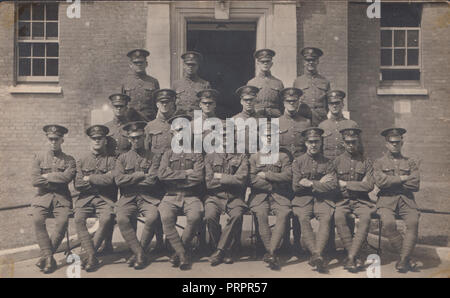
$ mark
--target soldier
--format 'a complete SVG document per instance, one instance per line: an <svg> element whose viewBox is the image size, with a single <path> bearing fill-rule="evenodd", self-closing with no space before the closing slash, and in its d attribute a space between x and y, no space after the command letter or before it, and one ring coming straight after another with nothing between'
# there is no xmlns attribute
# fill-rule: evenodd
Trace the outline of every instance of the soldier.
<svg viewBox="0 0 450 298"><path fill-rule="evenodd" d="M305 104L300 102L300 98L304 92L297 88L284 88L280 93L283 100L284 108L284 114L279 118L280 134L279 143L280 141L280 150L287 150L290 154L291 160L305 153L306 149L303 138L300 133L305 129L311 126L311 120L304 116L305 112L310 111L309 107ZM293 226L294 246L293 250L296 255L300 255L302 250L300 246L300 225L297 217L293 217ZM289 232L287 234L286 244L290 239Z"/></svg>
<svg viewBox="0 0 450 298"><path fill-rule="evenodd" d="M393 248L397 250L400 254L400 258L396 265L396 269L402 273L415 269L415 263L411 261L410 257L417 241L418 233L419 214L418 207L415 201L413 192L419 191L420 185L420 178L418 164L410 158L403 156L401 152L403 144L403 136L407 131L402 128L389 128L380 133L387 140L385 145L388 150L384 156L375 161L373 166L375 183L380 190L378 193L377 211L380 216L384 232ZM405 238L403 238L396 228L395 216L401 216L406 226Z"/></svg>
<svg viewBox="0 0 450 298"><path fill-rule="evenodd" d="M146 122L153 120L156 115L156 106L153 97L153 92L160 88L158 80L151 76L147 75L146 70L148 65L147 58L150 54L149 52L143 49L134 49L127 54L130 60L129 64L130 70L122 82L122 92L132 98L129 104L130 110L133 109L140 113Z"/></svg>
<svg viewBox="0 0 450 298"><path fill-rule="evenodd" d="M114 209L117 198L117 188L114 182L114 177L112 172L115 164L115 157L107 154L106 149L106 137L110 131L106 126L100 125L93 125L86 130L86 134L91 138L91 152L84 157L77 161L77 172L74 185L76 190L80 192L78 199L74 202L75 215L74 217L78 236L82 246L87 254L87 261L84 269L88 272L95 271L99 264L95 254L100 245L108 232L114 226ZM99 226L92 241L86 225L86 218L96 214L99 218Z"/></svg>
<svg viewBox="0 0 450 298"><path fill-rule="evenodd" d="M278 159L272 163L264 164L260 160L268 154L260 151L250 156L250 184L251 192L248 201L249 207L256 217L259 234L266 250L266 254L263 260L269 265L272 270L280 270L280 262L276 253L281 246L285 233L291 210L292 191L290 185L292 178L291 161L288 155L283 152L279 152ZM270 147L271 141L271 136L270 125L268 125L262 136L262 143ZM273 233L271 233L268 220L269 212L273 212L276 217L276 222Z"/></svg>
<svg viewBox="0 0 450 298"><path fill-rule="evenodd" d="M172 135L170 132L170 125L167 121L174 115L176 108L175 102L176 98L176 94L174 90L168 89L160 89L154 92L154 97L157 107L157 114L155 119L147 123L145 130L145 148L153 153L162 154L171 148L171 143ZM153 253L156 254L164 249L163 235L162 224L159 218L158 221L156 231L156 244Z"/></svg>
<svg viewBox="0 0 450 298"><path fill-rule="evenodd" d="M176 105L177 105L178 114L187 114L191 117L193 117L193 112L199 105L199 99L196 93L202 90L211 88L210 83L199 77L198 72L200 63L202 59L202 55L200 53L193 51L186 51L181 57L183 60L183 77L179 80L174 81L171 88L176 91L177 95Z"/></svg>
<svg viewBox="0 0 450 298"><path fill-rule="evenodd" d="M37 193L32 203L33 222L37 241L41 251L41 257L36 265L46 274L52 273L56 268L56 262L53 256L60 244L64 236L66 231L71 210L71 195L68 186L75 176L76 170L76 164L73 157L62 152L61 146L64 142L64 135L68 133L68 129L59 125L54 124L44 126L43 129L48 139L49 149L47 152L35 155L32 166L32 185L37 188ZM56 221L55 230L50 238L46 228L46 219L53 215Z"/></svg>
<svg viewBox="0 0 450 298"><path fill-rule="evenodd" d="M322 138L323 130L316 127L311 127L302 132L307 149L306 153L294 160L292 167L293 176L292 185L295 195L294 199L292 200L293 212L300 220L302 242L312 255L309 264L322 273L327 271L326 266L322 254L326 245L330 232L330 222L333 215L335 206L334 199L336 193L337 183L336 172L332 161L323 156L320 149L322 144ZM313 217L318 218L319 224L318 234L316 239L310 222Z"/></svg>
<svg viewBox="0 0 450 298"><path fill-rule="evenodd" d="M323 55L323 51L317 48L307 47L300 50L304 60L304 74L296 78L292 86L302 90L303 92L302 102L306 103L311 108L312 125L316 126L321 122L327 119L328 108L326 95L330 89L330 82L324 77L318 73L317 67L319 63L319 57Z"/></svg>
<svg viewBox="0 0 450 298"><path fill-rule="evenodd" d="M336 228L347 252L347 260L343 268L354 273L357 271L358 267L355 259L358 255L363 243L367 237L370 225L371 215L374 211L374 205L369 198L368 193L372 191L374 187L372 162L369 159L365 158L362 151L360 135L361 130L357 128L348 128L340 130L344 142L345 152L340 155L333 161L337 172L338 183L340 188L340 194L336 203L335 216ZM355 214L359 219L359 224L354 238L347 222L347 217L351 214ZM359 264L364 263L359 259Z"/></svg>
<svg viewBox="0 0 450 298"><path fill-rule="evenodd" d="M216 251L209 258L212 267L224 262L229 265L233 262L232 253L233 244L240 241L239 237L243 219L243 215L248 208L244 201L249 168L248 159L246 155L241 153L208 153L205 159L206 185L208 190L205 205L205 219L208 229L210 242ZM224 213L228 215L227 222L221 232L220 219L220 215ZM226 131L223 130L225 138L224 143L226 142ZM234 138L230 141L234 142Z"/></svg>
<svg viewBox="0 0 450 298"><path fill-rule="evenodd" d="M145 120L133 109L129 109L128 106L130 99L128 95L117 93L119 94L113 94L109 96L109 98L113 111L114 115L114 119L104 124L109 130L108 139L108 153L117 156L122 153L126 152L130 149L131 145L123 130L122 131L122 126L132 121L140 121Z"/></svg>
<svg viewBox="0 0 450 298"><path fill-rule="evenodd" d="M157 179L157 171L159 166L160 156L149 151L144 148L144 128L147 122L141 121L127 123L124 128L127 133L132 146L131 150L122 154L118 157L114 171L115 180L120 189L121 196L117 204L117 221L121 234L132 251L133 255L128 262L129 266L133 266L137 270L142 269L147 265L148 260L145 254L145 249L151 242L159 219L158 206L163 195L162 191ZM140 242L138 240L132 224L141 213L145 218L145 222Z"/></svg>
<svg viewBox="0 0 450 298"><path fill-rule="evenodd" d="M163 154L160 166L158 172L158 177L165 185L167 191L159 207L164 233L170 244L175 251L170 260L174 267L180 267L181 270L188 270L191 266L191 259L189 253L189 246L201 223L204 211L203 205L198 195L200 191L199 187L204 180L204 163L202 153L175 153L171 148ZM176 221L179 214L186 215L186 225L180 238L176 229ZM171 131L174 135L183 129L182 125L178 124L171 127ZM188 115L179 115L171 118L169 123L181 117L191 120ZM183 145L181 138L179 145Z"/></svg>
<svg viewBox="0 0 450 298"><path fill-rule="evenodd" d="M329 119L325 120L319 124L319 127L324 130L323 139L323 153L325 157L332 160L341 154L345 151L343 143L343 138L339 131L345 128L357 128L357 124L355 121L347 119L343 116L342 111L344 105L343 100L345 97L345 92L338 90L334 90L327 93L328 102L328 106L331 114Z"/></svg>
<svg viewBox="0 0 450 298"><path fill-rule="evenodd" d="M258 112L267 117L273 117L277 118L281 116L283 110L282 99L279 92L284 88L282 81L272 75L270 70L273 65L273 61L272 60L275 55L275 51L268 49L260 49L255 52L254 55L256 67L256 77L248 81L247 85L257 86L260 89L255 100L255 107Z"/></svg>

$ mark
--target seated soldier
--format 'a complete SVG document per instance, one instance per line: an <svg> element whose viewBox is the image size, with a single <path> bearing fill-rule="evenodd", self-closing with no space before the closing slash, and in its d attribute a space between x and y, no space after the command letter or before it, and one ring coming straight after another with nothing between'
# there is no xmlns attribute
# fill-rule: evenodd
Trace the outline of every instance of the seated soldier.
<svg viewBox="0 0 450 298"><path fill-rule="evenodd" d="M137 270L142 269L147 265L148 261L145 252L154 235L159 218L158 206L163 194L157 178L157 172L161 155L152 153L144 148L144 128L147 122L141 121L127 123L123 129L127 132L131 145L131 149L118 157L114 171L115 181L120 189L121 196L117 204L117 222L121 233L127 244L133 252L133 256L128 261L129 267L133 266ZM141 213L145 218L145 222L140 242L138 240L132 224Z"/></svg>
<svg viewBox="0 0 450 298"><path fill-rule="evenodd" d="M197 232L201 223L204 211L203 204L199 197L201 183L204 181L204 164L203 157L201 153L184 152L176 153L171 148L163 154L158 172L158 177L164 184L167 191L159 207L164 233L170 244L175 251L170 260L174 267L178 267L182 270L187 270L191 268L190 247L191 241ZM177 121L176 123L171 123L176 119L185 118L187 127L191 118L187 115L177 115L170 119L172 135L175 135L183 130L183 125ZM176 229L177 215L186 215L186 224L181 238ZM180 139L178 145L183 146L183 139ZM189 137L192 137L190 130Z"/></svg>
<svg viewBox="0 0 450 298"><path fill-rule="evenodd" d="M368 194L374 188L372 164L370 160L364 157L360 137L361 130L357 128L348 128L340 130L343 139L345 151L334 160L334 164L337 172L338 183L341 191L336 203L335 216L335 220L337 231L344 245L348 256L343 268L351 272L356 273L359 266L363 264L362 260L358 257L358 266L355 259L357 258L363 243L366 239L369 231L371 215L374 211L374 205L370 200ZM359 222L355 236L353 238L347 219L350 214L354 214L359 218Z"/></svg>
<svg viewBox="0 0 450 298"><path fill-rule="evenodd" d="M283 152L278 152L278 159L270 163L263 163L262 159L274 153L264 153L261 151L250 155L250 184L251 192L248 200L248 204L251 210L256 216L258 227L258 232L261 238L267 253L264 257L264 262L268 263L272 270L280 270L280 262L276 254L281 245L287 229L287 221L290 219L292 192L290 185L292 179L291 162L289 156ZM271 129L269 124L261 136L262 143L269 147L271 144ZM269 212L274 212L276 218L276 222L273 233L271 233L268 220Z"/></svg>
<svg viewBox="0 0 450 298"><path fill-rule="evenodd" d="M243 215L248 208L244 201L248 175L248 159L246 155L242 153L217 153L207 153L205 159L205 165L207 193L207 197L205 203L205 220L208 228L210 243L216 251L210 257L211 266L216 266L223 262L228 263L234 262L231 255L232 248L235 243L240 241L240 231L243 219ZM220 219L220 215L224 213L228 215L227 222L221 232ZM224 128L224 144L226 141L226 131ZM234 139L231 140L234 144Z"/></svg>
<svg viewBox="0 0 450 298"><path fill-rule="evenodd" d="M47 152L35 155L32 166L32 185L37 188L37 193L33 200L32 205L33 222L37 241L41 251L41 257L36 265L46 274L52 273L56 268L56 262L53 256L60 244L66 232L70 213L71 201L71 195L68 186L75 176L76 170L76 164L73 157L62 152L61 147L64 141L64 135L68 133L68 129L59 125L45 125L43 129L48 140L49 148ZM49 237L46 227L46 219L53 215L56 222L54 233Z"/></svg>
<svg viewBox="0 0 450 298"><path fill-rule="evenodd" d="M312 127L303 131L302 135L305 139L305 143L307 152L294 160L292 167L293 178L292 185L295 196L292 201L293 213L299 218L301 231L301 240L311 254L311 258L309 264L317 269L321 273L327 272L327 268L322 255L329 237L330 231L330 222L334 212L335 205L334 200L336 195L337 181L335 168L332 162L321 154L322 136L323 130L316 127ZM314 217L318 218L319 226L317 241L310 222Z"/></svg>
<svg viewBox="0 0 450 298"><path fill-rule="evenodd" d="M95 255L98 249L105 238L109 230L114 223L114 209L117 198L117 188L114 182L114 177L112 172L115 164L115 156L107 155L106 144L106 137L110 131L106 126L100 125L93 125L86 130L86 134L91 138L91 152L84 157L77 161L77 172L74 185L80 193L74 204L76 230L82 247L87 252L87 261L83 268L88 272L95 271L99 264ZM96 214L99 218L99 226L92 241L86 225L86 218Z"/></svg>

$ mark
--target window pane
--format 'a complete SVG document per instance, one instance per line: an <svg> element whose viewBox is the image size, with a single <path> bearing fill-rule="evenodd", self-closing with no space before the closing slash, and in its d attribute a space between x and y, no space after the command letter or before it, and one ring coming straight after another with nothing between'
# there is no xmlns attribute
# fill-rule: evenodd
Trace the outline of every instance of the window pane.
<svg viewBox="0 0 450 298"><path fill-rule="evenodd" d="M58 20L58 5L56 4L47 4L46 7L46 19L49 20Z"/></svg>
<svg viewBox="0 0 450 298"><path fill-rule="evenodd" d="M29 4L24 4L20 5L18 10L19 20L30 20L31 15L30 13L30 9L31 5Z"/></svg>
<svg viewBox="0 0 450 298"><path fill-rule="evenodd" d="M59 45L56 43L47 43L47 57L58 57L59 53Z"/></svg>
<svg viewBox="0 0 450 298"><path fill-rule="evenodd" d="M419 43L419 31L417 30L408 30L407 35L408 33L408 46L414 47L418 47Z"/></svg>
<svg viewBox="0 0 450 298"><path fill-rule="evenodd" d="M47 37L53 37L57 38L58 36L58 23L54 22L50 22L52 23L46 23L46 33Z"/></svg>
<svg viewBox="0 0 450 298"><path fill-rule="evenodd" d="M408 52L408 57L407 62L408 60L408 65L419 65L419 53L418 49L409 49Z"/></svg>
<svg viewBox="0 0 450 298"><path fill-rule="evenodd" d="M384 47L391 47L392 45L392 31L390 30L382 30L381 33L381 46Z"/></svg>
<svg viewBox="0 0 450 298"><path fill-rule="evenodd" d="M45 60L43 59L33 59L33 76L44 76L44 66Z"/></svg>
<svg viewBox="0 0 450 298"><path fill-rule="evenodd" d="M381 65L384 66L392 66L392 50L388 49L382 49L381 52Z"/></svg>
<svg viewBox="0 0 450 298"><path fill-rule="evenodd" d="M30 23L26 22L19 22L19 27L18 31L19 37L29 37L30 35Z"/></svg>
<svg viewBox="0 0 450 298"><path fill-rule="evenodd" d="M32 19L35 20L44 20L44 4L33 4L32 7Z"/></svg>
<svg viewBox="0 0 450 298"><path fill-rule="evenodd" d="M381 1L381 27L420 27L421 11L421 4L401 3L384 3Z"/></svg>
<svg viewBox="0 0 450 298"><path fill-rule="evenodd" d="M39 22L35 23L33 21L32 26L32 36L33 40L35 38L40 39L44 37L44 24L43 22Z"/></svg>
<svg viewBox="0 0 450 298"><path fill-rule="evenodd" d="M19 76L29 76L31 73L31 59L19 59Z"/></svg>
<svg viewBox="0 0 450 298"><path fill-rule="evenodd" d="M405 45L405 31L403 30L395 30L394 33L394 46L397 47L404 47Z"/></svg>
<svg viewBox="0 0 450 298"><path fill-rule="evenodd" d="M58 74L58 59L48 59L47 62L47 76L57 76Z"/></svg>
<svg viewBox="0 0 450 298"><path fill-rule="evenodd" d="M19 57L30 57L31 55L31 44L29 43L19 43Z"/></svg>
<svg viewBox="0 0 450 298"><path fill-rule="evenodd" d="M398 49L394 50L394 65L397 66L401 65L405 65L405 50L403 49Z"/></svg>
<svg viewBox="0 0 450 298"><path fill-rule="evenodd" d="M382 74L382 78L384 81L395 80L420 80L420 72L418 69L408 70L397 70L389 69L387 70L381 70Z"/></svg>
<svg viewBox="0 0 450 298"><path fill-rule="evenodd" d="M33 46L33 57L44 57L45 55L45 44L41 43L34 43Z"/></svg>

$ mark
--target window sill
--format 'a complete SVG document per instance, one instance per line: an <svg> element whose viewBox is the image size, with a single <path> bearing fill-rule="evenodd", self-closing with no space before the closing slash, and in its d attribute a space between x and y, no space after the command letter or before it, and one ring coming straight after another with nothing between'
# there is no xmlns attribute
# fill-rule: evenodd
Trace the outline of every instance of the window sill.
<svg viewBox="0 0 450 298"><path fill-rule="evenodd" d="M30 84L26 83L28 84L18 84L15 86L9 86L8 88L8 92L12 94L61 94L62 92L62 87L54 84Z"/></svg>
<svg viewBox="0 0 450 298"><path fill-rule="evenodd" d="M428 95L428 90L424 88L417 86L381 86L377 88L377 95L409 95L424 96Z"/></svg>

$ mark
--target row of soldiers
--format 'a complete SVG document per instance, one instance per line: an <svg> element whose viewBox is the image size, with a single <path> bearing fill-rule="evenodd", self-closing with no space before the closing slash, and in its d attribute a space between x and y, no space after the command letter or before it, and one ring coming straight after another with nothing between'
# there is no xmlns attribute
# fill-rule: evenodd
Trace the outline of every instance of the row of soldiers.
<svg viewBox="0 0 450 298"><path fill-rule="evenodd" d="M61 151L61 145L68 130L60 125L48 125L44 127L50 146L49 152L36 155L33 165L33 185L39 189L33 204L34 225L37 239L42 251L42 256L37 265L46 273L52 272L56 266L53 254L62 240L70 214L71 200L68 184L73 180L80 194L73 203L77 232L87 256L83 263L85 271L93 271L100 265L95 255L102 242L109 246L115 216L122 235L133 253L127 263L136 269L142 269L148 264L147 249L156 232L158 246L162 246L161 223L165 235L174 251L170 259L172 264L183 270L191 267L190 253L192 240L205 220L211 244L216 249L210 257L211 265L232 262L231 247L239 241L243 214L250 208L258 223L258 231L266 251L263 259L273 269L280 269L278 252L287 231L287 221L292 213L300 221L301 243L311 253L310 264L321 272L327 271L323 253L331 231L333 218L348 255L344 268L352 272L358 271L358 258L362 244L367 236L371 214L375 211L379 213L385 229L385 234L400 253L397 269L402 273L414 268L410 256L416 242L419 215L412 193L419 190L419 175L416 162L401 155L403 128L394 128L383 131L388 152L373 164L363 154L360 130L354 122L343 117L342 112L345 93L339 90L329 90L329 83L322 84L325 79L317 74L318 59L323 52L315 48L306 48L301 51L305 59L305 74L295 80L298 87L286 88L270 86L276 79L269 73L275 51L267 49L256 51L255 56L259 71L255 79L236 91L241 100L242 112L232 118L279 117L280 158L272 164L261 164L262 152L249 154L233 153L174 153L171 148L172 136L184 127L171 125L172 121L180 117L189 118L195 108L200 107L204 119L215 116L219 92L204 85L196 92L198 76L189 76L197 71L201 55L194 52L184 53L185 77L174 85L175 89L160 89L155 79L137 84L124 84L123 93L109 96L114 112L114 119L104 125L93 125L85 131L91 140L91 153L77 161ZM128 55L136 80L145 78L146 58L149 54L144 50L133 50ZM92 240L86 227L86 218L93 214L99 217L100 226ZM157 112L146 114L142 100L151 88L146 84L154 84L151 97ZM347 224L347 216L352 213L361 218L354 238ZM405 240L394 226L396 213L405 220L407 228ZM56 218L55 233L49 238L44 220L51 215ZM181 238L176 229L176 219L179 214L186 215L187 221ZM146 220L140 241L136 235L136 218L142 214ZM375 183L380 189L376 206L367 196L373 189ZM316 238L309 222L314 216L319 220L319 230ZM272 212L277 216L273 232L269 229L268 216ZM193 91L197 99L186 106L182 94L188 96ZM229 218L222 230L218 220L224 212ZM281 103L276 109L273 104L272 90ZM263 143L271 143L270 132L262 135ZM245 194L248 185L251 193L246 201ZM323 120L329 110L330 117Z"/></svg>

